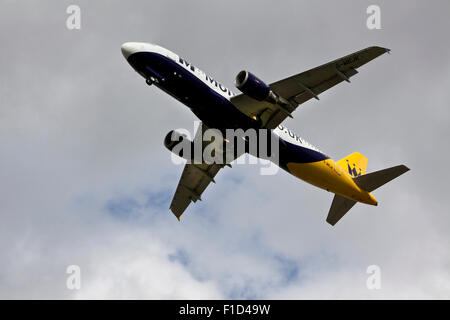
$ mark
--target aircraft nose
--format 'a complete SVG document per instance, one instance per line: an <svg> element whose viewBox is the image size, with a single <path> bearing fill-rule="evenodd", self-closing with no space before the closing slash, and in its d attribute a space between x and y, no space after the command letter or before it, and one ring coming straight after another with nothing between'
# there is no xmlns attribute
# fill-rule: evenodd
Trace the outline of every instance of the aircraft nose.
<svg viewBox="0 0 450 320"><path fill-rule="evenodd" d="M123 44L122 43L121 49L122 53L126 60L132 54L138 51L139 51L139 43L133 42L127 42Z"/></svg>

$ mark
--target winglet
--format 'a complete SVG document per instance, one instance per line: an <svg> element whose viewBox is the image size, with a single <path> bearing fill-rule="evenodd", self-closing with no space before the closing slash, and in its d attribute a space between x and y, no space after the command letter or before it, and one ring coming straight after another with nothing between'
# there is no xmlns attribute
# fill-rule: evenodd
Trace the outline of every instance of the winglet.
<svg viewBox="0 0 450 320"><path fill-rule="evenodd" d="M389 55L391 53L391 49L388 48L384 48Z"/></svg>
<svg viewBox="0 0 450 320"><path fill-rule="evenodd" d="M178 221L180 222L180 220L182 215L178 216L177 217Z"/></svg>

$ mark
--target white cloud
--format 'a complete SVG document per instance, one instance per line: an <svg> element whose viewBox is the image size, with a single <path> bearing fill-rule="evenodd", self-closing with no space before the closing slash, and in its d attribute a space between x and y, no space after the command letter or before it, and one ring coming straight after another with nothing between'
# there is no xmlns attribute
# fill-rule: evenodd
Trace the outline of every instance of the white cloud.
<svg viewBox="0 0 450 320"><path fill-rule="evenodd" d="M441 5L381 3L383 31L365 30L365 4L299 4L295 1L280 4L278 9L269 8L271 24L267 24L268 3L199 6L200 2L172 5L142 2L142 8L81 2L83 30L73 34L65 28L65 6L39 3L39 8L12 2L2 9L0 35L9 46L0 62L0 102L0 197L0 298L375 298L449 298L450 258L448 247L450 220L445 199L449 174L442 162L448 155L445 138L449 133L449 46L445 39L449 21ZM324 94L320 101L307 103L294 113L295 119L286 121L286 125L338 159L357 150L369 157L369 171L404 162L413 170L374 193L380 204L377 208L357 204L334 229L324 222L333 195L310 186L281 171L276 176L260 176L258 166L225 168L197 203L178 222L166 208L179 178L182 168L173 166L161 140L170 129L182 127L190 129L195 118L185 107L155 88L150 88L133 72L121 55L120 44L130 40L153 41L176 51L229 87L240 68L248 69L270 82L373 44L388 46L393 51L361 69L350 85L346 83ZM65 287L67 265L78 264L82 269L82 290L72 292ZM378 264L382 271L382 290L370 292L365 286L367 265ZM125 199L133 201L128 218L108 211L108 204L116 205ZM201 19L192 19L201 7Z"/></svg>
<svg viewBox="0 0 450 320"><path fill-rule="evenodd" d="M73 296L78 299L185 299L220 299L223 295L212 280L200 281L196 279L177 261L170 261L169 256L172 252L163 244L149 236L134 233L126 236L121 236L108 246L97 248L87 264L82 266L83 286L81 290L75 291Z"/></svg>

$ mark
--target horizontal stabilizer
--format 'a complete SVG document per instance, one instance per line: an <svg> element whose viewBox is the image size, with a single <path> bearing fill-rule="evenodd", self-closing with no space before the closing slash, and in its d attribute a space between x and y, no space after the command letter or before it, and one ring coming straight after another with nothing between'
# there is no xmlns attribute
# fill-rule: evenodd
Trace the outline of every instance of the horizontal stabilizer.
<svg viewBox="0 0 450 320"><path fill-rule="evenodd" d="M336 194L334 198L330 209L327 217L326 221L333 226L355 205L356 201L346 198Z"/></svg>
<svg viewBox="0 0 450 320"><path fill-rule="evenodd" d="M404 165L400 165L390 168L381 170L364 175L360 176L354 178L355 183L362 189L371 192L376 189L406 172L410 169Z"/></svg>

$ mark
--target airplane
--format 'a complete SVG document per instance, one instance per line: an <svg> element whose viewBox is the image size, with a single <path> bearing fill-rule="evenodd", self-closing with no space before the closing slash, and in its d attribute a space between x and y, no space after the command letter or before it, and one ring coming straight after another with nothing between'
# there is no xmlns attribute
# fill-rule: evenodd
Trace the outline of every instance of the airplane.
<svg viewBox="0 0 450 320"><path fill-rule="evenodd" d="M378 202L371 192L409 170L404 164L366 174L368 159L357 151L338 161L333 160L281 124L300 105L311 99L320 100L318 95L344 81L350 82L350 78L358 73L358 68L381 55L391 51L386 48L372 46L306 71L275 82L268 85L251 73L244 70L237 73L235 85L243 93L235 95L232 91L180 56L158 45L141 42L126 42L121 47L122 54L133 69L143 77L148 85L154 85L187 106L201 121L194 138L201 137L205 129L212 128L219 130L232 129L267 129L279 139L279 166L292 175L320 188L335 194L326 221L333 226L358 202L376 206ZM214 178L220 169L231 166L230 162L223 163L187 162L169 208L179 220L191 202L202 200L201 195L211 182L215 183ZM164 140L164 144L171 152L176 142L170 139L174 134L173 129ZM179 135L180 141L186 137ZM237 153L234 158L240 157Z"/></svg>

